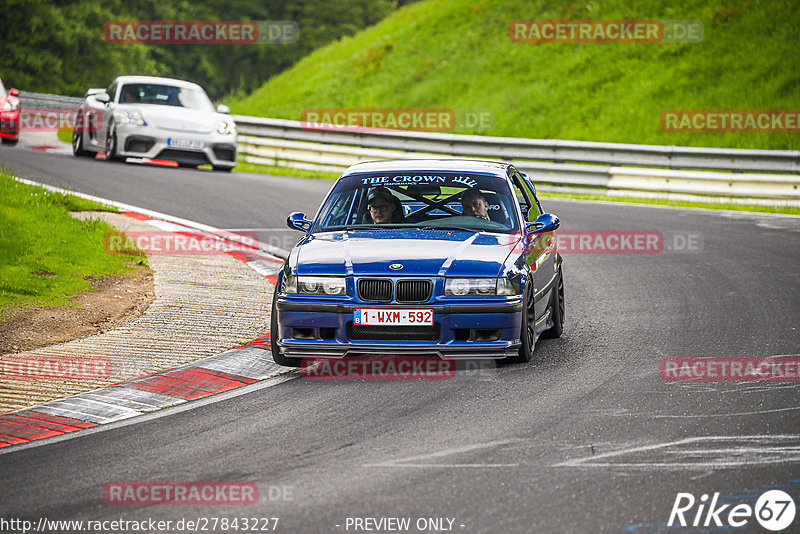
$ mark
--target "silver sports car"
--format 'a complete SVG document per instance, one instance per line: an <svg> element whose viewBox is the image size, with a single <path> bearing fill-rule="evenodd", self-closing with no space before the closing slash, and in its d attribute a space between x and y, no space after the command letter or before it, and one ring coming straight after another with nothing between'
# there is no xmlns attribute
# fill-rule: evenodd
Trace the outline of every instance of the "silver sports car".
<svg viewBox="0 0 800 534"><path fill-rule="evenodd" d="M216 108L199 84L168 78L141 76L122 76L115 79L107 89L88 89L78 114L73 132L72 145L74 155L92 157L99 152L104 152L107 159L125 161L128 157L143 160L169 160L184 166L212 165L215 170L230 171L236 164L237 137L235 123L227 114L231 110L222 104Z"/></svg>

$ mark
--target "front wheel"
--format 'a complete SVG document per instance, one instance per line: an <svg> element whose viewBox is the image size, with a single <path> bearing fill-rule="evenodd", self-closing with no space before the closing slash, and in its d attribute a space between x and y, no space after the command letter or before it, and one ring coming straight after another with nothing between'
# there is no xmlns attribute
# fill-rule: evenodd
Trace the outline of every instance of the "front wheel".
<svg viewBox="0 0 800 534"><path fill-rule="evenodd" d="M81 130L82 126L76 124L75 128L72 135L72 148L73 156L78 157L90 157L92 153L84 149L83 142L83 134Z"/></svg>
<svg viewBox="0 0 800 534"><path fill-rule="evenodd" d="M110 161L121 161L121 158L118 154L118 142L116 132L113 124L109 126L108 138L106 145L106 159Z"/></svg>
<svg viewBox="0 0 800 534"><path fill-rule="evenodd" d="M270 342L272 355L274 362L279 365L287 367L300 367L302 359L300 358L287 357L282 354L278 346L276 341L279 337L276 304L279 292L280 281L277 282L274 292L271 313Z"/></svg>
<svg viewBox="0 0 800 534"><path fill-rule="evenodd" d="M505 358L504 363L526 363L531 361L535 347L535 314L533 297L533 293L530 289L530 280L527 285L520 328L520 335L521 345L518 351L518 355Z"/></svg>
<svg viewBox="0 0 800 534"><path fill-rule="evenodd" d="M2 138L2 143L12 145L12 146L17 144L19 140L18 138L4 138L6 137Z"/></svg>

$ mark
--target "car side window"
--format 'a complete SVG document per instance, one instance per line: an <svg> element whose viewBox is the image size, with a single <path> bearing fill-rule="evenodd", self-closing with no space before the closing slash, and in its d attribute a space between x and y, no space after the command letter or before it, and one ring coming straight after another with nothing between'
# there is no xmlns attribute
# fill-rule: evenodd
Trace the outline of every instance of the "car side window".
<svg viewBox="0 0 800 534"><path fill-rule="evenodd" d="M543 213L540 203L531 184L518 172L515 172L514 179L515 187L522 190L528 199L528 206L526 214L528 221L534 221L537 217Z"/></svg>
<svg viewBox="0 0 800 534"><path fill-rule="evenodd" d="M109 96L110 97L112 102L114 102L116 91L117 86L116 82L114 82L108 87L107 91L106 91Z"/></svg>
<svg viewBox="0 0 800 534"><path fill-rule="evenodd" d="M530 194L524 186L523 180L517 171L512 176L512 178L514 193L518 200L522 212L527 221L535 220L538 215L538 207L535 201L531 199Z"/></svg>

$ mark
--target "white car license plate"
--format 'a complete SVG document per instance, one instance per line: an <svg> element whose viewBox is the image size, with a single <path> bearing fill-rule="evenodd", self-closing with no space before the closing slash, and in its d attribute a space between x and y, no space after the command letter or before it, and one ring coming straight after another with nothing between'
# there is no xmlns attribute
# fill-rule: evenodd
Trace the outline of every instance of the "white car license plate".
<svg viewBox="0 0 800 534"><path fill-rule="evenodd" d="M183 148L196 149L200 149L204 148L204 142L199 140L174 138L168 138L167 142L168 146Z"/></svg>
<svg viewBox="0 0 800 534"><path fill-rule="evenodd" d="M354 309L353 316L354 325L383 326L429 326L433 325L433 321L434 313L432 309L392 309L369 308L365 309Z"/></svg>

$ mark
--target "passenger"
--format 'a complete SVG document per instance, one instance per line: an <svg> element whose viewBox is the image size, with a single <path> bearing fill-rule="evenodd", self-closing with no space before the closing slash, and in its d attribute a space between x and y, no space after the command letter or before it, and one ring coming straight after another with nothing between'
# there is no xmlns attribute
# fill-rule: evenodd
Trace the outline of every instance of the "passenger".
<svg viewBox="0 0 800 534"><path fill-rule="evenodd" d="M481 218L486 220L490 220L488 214L488 204L483 193L477 188L472 188L465 191L461 196L462 210L463 215Z"/></svg>

